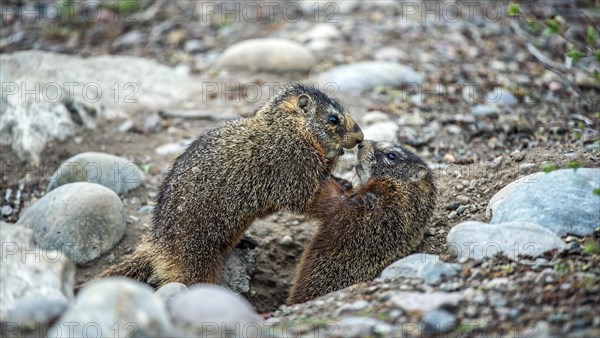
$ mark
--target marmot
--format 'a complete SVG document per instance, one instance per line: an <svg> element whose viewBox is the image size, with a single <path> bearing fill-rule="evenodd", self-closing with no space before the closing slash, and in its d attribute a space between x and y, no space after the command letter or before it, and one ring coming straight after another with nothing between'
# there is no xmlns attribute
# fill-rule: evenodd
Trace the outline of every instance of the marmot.
<svg viewBox="0 0 600 338"><path fill-rule="evenodd" d="M421 159L411 152L399 146L388 143L364 140L358 147L358 163L355 168L360 180L360 186L349 190L335 180L330 179L323 186L309 212L311 216L320 221L319 229L303 253L301 258L287 304L301 303L360 282L372 280L380 274L385 267L414 250L422 241L436 203L436 189L432 172Z"/></svg>
<svg viewBox="0 0 600 338"><path fill-rule="evenodd" d="M343 148L352 148L363 140L363 133L358 125L337 101L315 88L296 83L285 86L251 117L233 121L215 128L198 137L175 161L160 188L153 215L153 226L150 235L144 237L136 251L123 262L101 273L98 277L121 275L147 282L150 276L157 287L169 282L180 282L187 285L199 283L219 283L223 257L238 244L244 233L254 220L280 210L285 210L296 213L306 213L324 181L330 177L336 158L343 153Z"/></svg>

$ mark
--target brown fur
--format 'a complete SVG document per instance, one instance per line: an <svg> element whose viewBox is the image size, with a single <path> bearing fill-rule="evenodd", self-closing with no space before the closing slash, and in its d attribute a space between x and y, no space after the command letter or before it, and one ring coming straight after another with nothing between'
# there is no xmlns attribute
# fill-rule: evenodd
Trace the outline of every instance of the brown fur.
<svg viewBox="0 0 600 338"><path fill-rule="evenodd" d="M298 213L306 212L324 180L330 176L336 157L362 140L363 136L356 123L337 102L316 89L298 84L293 84L285 87L252 117L231 122L211 130L198 137L181 156L177 158L161 187L154 212L152 232L143 241L136 251L123 262L102 273L99 277L122 275L146 282L151 277L159 285L177 281L188 285L198 283L219 283L223 257L234 248L254 220L279 210L286 210ZM331 122L332 114L338 118L338 124Z"/></svg>
<svg viewBox="0 0 600 338"><path fill-rule="evenodd" d="M301 303L360 282L372 280L379 275L384 268L414 250L421 242L434 209L436 192L432 173L421 159L401 147L381 142L365 141L359 146L357 171L363 185L347 191L337 180L330 179L324 184L310 212L313 217L320 221L320 228L304 252L297 269L295 280L288 299L288 304ZM392 162L386 155L391 152L398 158Z"/></svg>

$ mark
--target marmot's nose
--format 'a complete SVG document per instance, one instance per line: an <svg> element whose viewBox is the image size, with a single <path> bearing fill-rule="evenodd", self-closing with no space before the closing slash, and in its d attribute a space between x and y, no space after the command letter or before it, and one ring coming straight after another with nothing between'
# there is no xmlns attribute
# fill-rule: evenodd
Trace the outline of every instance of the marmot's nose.
<svg viewBox="0 0 600 338"><path fill-rule="evenodd" d="M361 149L364 147L364 144L361 142L358 143L358 148Z"/></svg>

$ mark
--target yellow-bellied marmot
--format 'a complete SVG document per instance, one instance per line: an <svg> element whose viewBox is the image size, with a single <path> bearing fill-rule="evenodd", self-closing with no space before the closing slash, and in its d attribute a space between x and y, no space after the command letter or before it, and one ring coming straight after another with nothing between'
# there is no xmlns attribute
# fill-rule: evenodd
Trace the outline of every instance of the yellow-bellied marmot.
<svg viewBox="0 0 600 338"><path fill-rule="evenodd" d="M333 179L328 180L324 185L309 212L312 216L320 221L319 230L303 253L288 300L288 304L300 303L363 281L369 281L378 276L385 267L414 250L422 240L435 207L436 191L432 173L421 159L406 149L392 144L365 140L359 146L356 170L361 182L359 187L348 190Z"/></svg>
<svg viewBox="0 0 600 338"><path fill-rule="evenodd" d="M103 272L99 277L120 275L144 281L151 277L157 285L177 281L188 285L198 283L219 283L224 255L233 249L254 220L279 210L286 210L297 213L305 213L313 201L321 185L330 175L336 158L343 153L343 148L352 148L364 138L361 129L339 103L315 88L298 84L286 86L251 117L230 122L213 129L198 137L174 163L160 189L153 217L153 228L150 235L143 238L137 250L123 262Z"/></svg>

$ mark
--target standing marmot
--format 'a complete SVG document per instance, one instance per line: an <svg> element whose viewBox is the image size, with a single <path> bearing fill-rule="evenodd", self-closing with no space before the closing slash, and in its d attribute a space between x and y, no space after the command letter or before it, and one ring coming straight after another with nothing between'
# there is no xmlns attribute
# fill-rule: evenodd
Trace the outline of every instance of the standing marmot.
<svg viewBox="0 0 600 338"><path fill-rule="evenodd" d="M365 141L359 146L356 170L362 185L349 191L333 179L327 181L320 192L309 213L321 222L317 233L303 253L288 300L288 304L300 303L363 281L369 281L378 276L385 267L414 250L422 241L435 205L436 192L432 173L421 159L414 154L399 146L381 142Z"/></svg>
<svg viewBox="0 0 600 338"><path fill-rule="evenodd" d="M198 283L219 283L224 255L233 249L254 220L280 210L302 213L307 211L324 181L330 176L336 157L343 153L343 148L352 148L364 138L361 129L340 104L317 89L299 84L292 84L286 86L251 117L230 122L211 130L200 136L176 160L161 186L154 211L152 232L142 242L135 252L123 262L102 273L99 277L120 275L144 281L151 277L158 285L177 281L188 285Z"/></svg>

